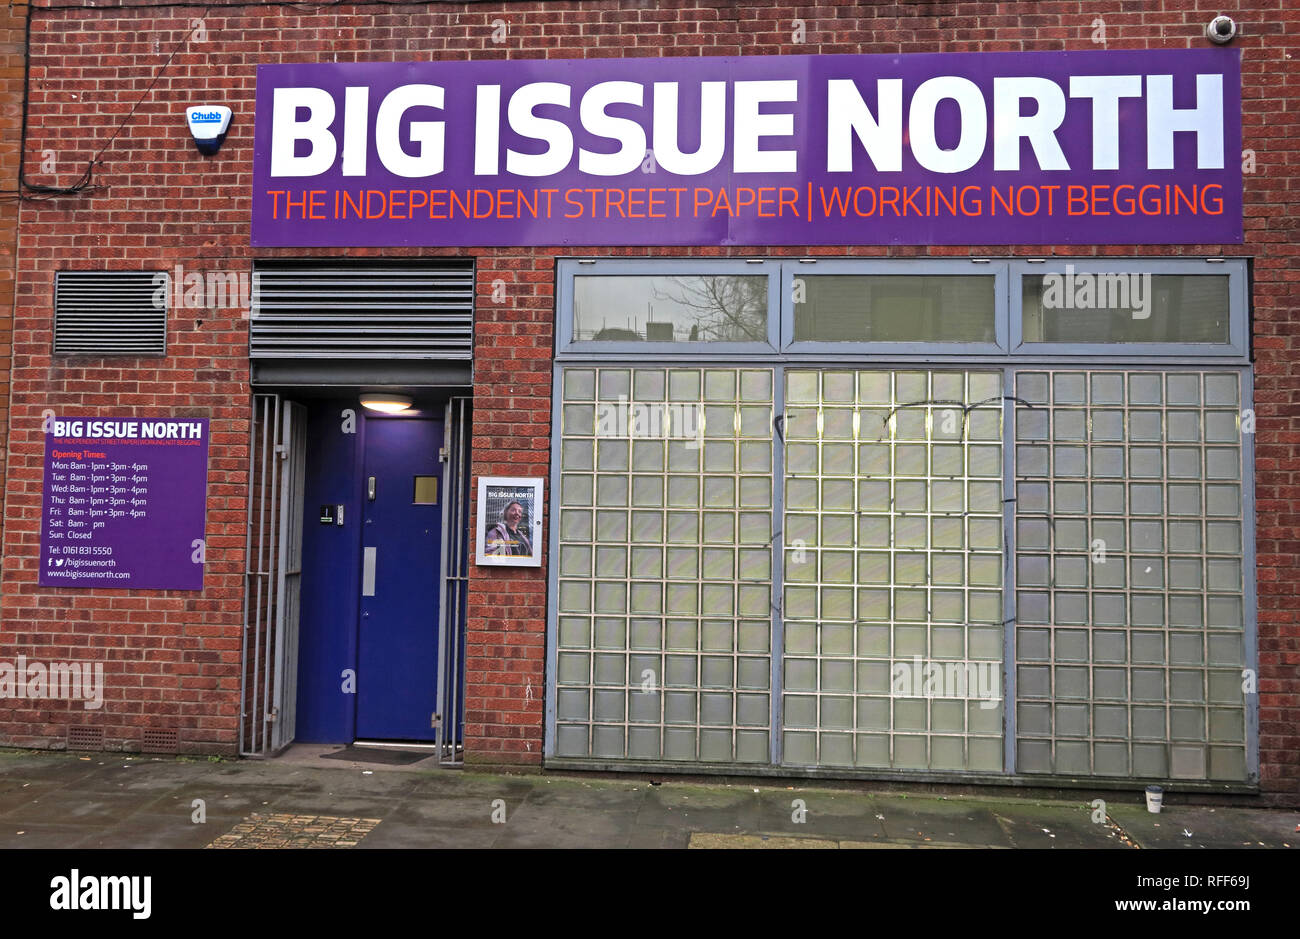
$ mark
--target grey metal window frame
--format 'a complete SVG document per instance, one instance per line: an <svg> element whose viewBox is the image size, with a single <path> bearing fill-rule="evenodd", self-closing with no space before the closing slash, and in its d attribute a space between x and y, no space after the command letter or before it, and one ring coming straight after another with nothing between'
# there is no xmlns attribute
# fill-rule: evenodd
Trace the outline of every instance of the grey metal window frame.
<svg viewBox="0 0 1300 939"><path fill-rule="evenodd" d="M1111 259L1058 257L1049 259L933 258L901 259L798 258L698 259L652 258L564 258L556 261L557 358L584 360L678 356L690 358L724 357L738 362L765 359L787 363L859 361L884 357L896 362L997 361L1018 365L1026 361L1104 360L1134 364L1156 364L1176 358L1189 364L1248 363L1250 336L1248 261L1244 259L1123 257ZM1077 273L1098 274L1133 273L1225 276L1229 278L1229 334L1227 343L1099 343L1025 342L1023 337L1022 278L1065 271L1068 265ZM991 343L937 342L794 341L793 283L796 278L821 275L966 276L988 275L995 278L995 341ZM768 339L767 343L579 341L573 338L574 277L579 276L648 276L673 274L702 275L764 275L769 277Z"/></svg>
<svg viewBox="0 0 1300 939"><path fill-rule="evenodd" d="M557 262L556 307L557 311L556 346L557 355L571 354L592 356L604 360L615 357L680 356L695 358L707 356L748 357L772 357L778 352L780 261L769 259L722 259L712 260L663 258L659 259L562 259ZM768 278L767 342L731 342L595 341L574 339L573 306L575 291L574 280L578 276L669 276L674 275L707 276L711 275L764 276Z"/></svg>
<svg viewBox="0 0 1300 939"><path fill-rule="evenodd" d="M1240 371L1242 412L1254 408L1253 365L1250 359L1248 259L1119 257L1110 259L1060 257L1051 259L772 259L700 260L668 258L556 259L557 344L553 368L552 403L562 400L564 367L577 364L633 367L705 367L766 366L773 368L773 416L785 415L784 370L795 366L896 368L964 365L1001 370L1003 386L1003 487L1015 482L1014 404L1006 399L1018 371L1036 368L1105 370L1148 367L1160 370L1213 367ZM1230 279L1229 343L1222 344L1119 343L1115 344L1025 343L1021 340L1021 277L1063 270L1068 263L1079 273L1227 274ZM812 274L814 264L822 274L978 274L982 267L999 278L996 337L1005 347L988 344L793 342L793 315L789 302L793 277ZM775 274L769 286L769 348L757 343L724 343L576 342L572 339L573 277L579 274L732 274L745 272ZM770 764L680 763L683 772L948 780L960 779L1048 784L1065 776L1020 774L1016 765L1015 572L1015 519L1012 504L1004 507L1003 601L1004 605L1004 769L998 773L790 766L783 761L784 570L781 525L785 510L784 487L773 486L772 600ZM1258 673L1258 596L1255 535L1255 450L1252 436L1242 447L1243 602L1245 667ZM558 561L548 565L543 758L549 761L633 770L646 767L634 760L556 758L558 621ZM1246 779L1239 783L1185 780L1188 789L1255 791L1260 783L1259 702L1257 694L1248 696L1245 711ZM558 559L561 428L552 422L549 557ZM1129 788L1141 779L1089 775L1085 781L1092 788ZM776 440L773 458L774 479L784 477L784 447Z"/></svg>
<svg viewBox="0 0 1300 939"><path fill-rule="evenodd" d="M781 297L792 301L781 305L781 350L783 354L815 356L819 360L838 357L885 356L926 356L941 352L946 355L973 356L1006 355L1008 348L1008 325L1005 307L1009 288L1009 272L1006 262L995 263L976 259L840 259L805 258L783 263ZM835 276L988 276L994 278L994 318L995 340L991 343L922 341L916 342L886 342L794 340L794 281L800 277Z"/></svg>
<svg viewBox="0 0 1300 939"><path fill-rule="evenodd" d="M1015 356L1033 355L1046 357L1075 356L1102 357L1108 360L1132 362L1175 358L1200 360L1245 359L1250 349L1247 262L1220 258L1185 259L1155 258L1132 258L1096 259L1053 258L1049 260L1020 260L1010 262L1011 286L1008 311L1010 318L1010 351ZM1173 343L1151 342L1106 343L1026 342L1023 336L1023 295L1021 287L1023 277L1065 272L1068 265L1077 274L1104 274L1133 273L1196 276L1227 276L1229 280L1229 327L1227 343Z"/></svg>

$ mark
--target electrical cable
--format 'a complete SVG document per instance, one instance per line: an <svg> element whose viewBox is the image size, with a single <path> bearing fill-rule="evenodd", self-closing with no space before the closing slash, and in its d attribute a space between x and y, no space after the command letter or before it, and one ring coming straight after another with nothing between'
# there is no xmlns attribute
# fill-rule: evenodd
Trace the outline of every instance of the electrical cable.
<svg viewBox="0 0 1300 939"><path fill-rule="evenodd" d="M452 0L320 0L314 3L301 3L290 0L233 0L229 2L152 2L130 2L116 4L82 3L28 3L28 15L25 19L23 101L17 190L0 192L0 196L12 194L18 201L42 201L61 196L74 195L93 190L94 170L103 154L119 136L145 98L150 94L177 54L199 27L193 26L178 43L124 119L90 160L81 176L70 187L28 183L25 177L25 162L28 122L30 85L30 46L32 14L36 11L53 11L72 10L89 11L200 7L199 20L211 13L225 8L282 7L305 12L318 12L325 9L348 6L359 7L382 7L452 5ZM488 0L457 0L462 4L486 3Z"/></svg>
<svg viewBox="0 0 1300 939"><path fill-rule="evenodd" d="M183 46L187 44L199 25L190 28L176 45L144 91L137 99L126 116L118 125L109 138L96 152L77 181L70 186L51 186L26 182L23 164L26 148L29 89L27 69L25 67L24 84L22 134L19 174L19 197L28 192L48 197L78 194L92 189L94 170L103 155L130 122L139 107L150 94ZM29 13L26 26L28 43L24 47L29 49L31 17ZM209 6L198 15L200 20L210 12ZM29 61L31 55L26 55L24 60Z"/></svg>

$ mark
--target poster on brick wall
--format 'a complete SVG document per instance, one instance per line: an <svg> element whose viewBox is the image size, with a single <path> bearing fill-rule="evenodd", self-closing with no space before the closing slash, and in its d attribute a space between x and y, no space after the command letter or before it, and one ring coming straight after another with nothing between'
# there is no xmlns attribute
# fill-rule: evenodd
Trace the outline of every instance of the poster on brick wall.
<svg viewBox="0 0 1300 939"><path fill-rule="evenodd" d="M258 66L250 240L254 246L540 246L1228 244L1243 241L1240 50L1216 48L1143 50L374 63L309 63Z"/></svg>
<svg viewBox="0 0 1300 939"><path fill-rule="evenodd" d="M480 477L478 489L475 563L484 566L510 566L539 567L541 563L543 500L543 480L539 478Z"/></svg>
<svg viewBox="0 0 1300 939"><path fill-rule="evenodd" d="M43 586L101 588L203 590L209 421L205 419L46 417L39 584Z"/></svg>

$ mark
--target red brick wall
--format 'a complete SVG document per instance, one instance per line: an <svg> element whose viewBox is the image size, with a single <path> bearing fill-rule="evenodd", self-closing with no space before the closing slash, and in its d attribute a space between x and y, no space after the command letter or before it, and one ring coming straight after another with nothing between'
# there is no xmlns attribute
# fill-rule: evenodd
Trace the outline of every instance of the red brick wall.
<svg viewBox="0 0 1300 939"><path fill-rule="evenodd" d="M553 342L553 260L530 249L497 249L478 257L475 329L472 459L472 479L482 476L549 477L551 369ZM468 605L465 748L466 762L540 763L545 679L546 568L479 568L471 566ZM471 494L476 504L478 484L474 481Z"/></svg>
<svg viewBox="0 0 1300 939"><path fill-rule="evenodd" d="M25 3L14 3L0 8L0 492L4 489L5 453L9 419L10 367L14 298L14 282L19 204L17 199L25 53L25 26L27 7ZM0 540L3 536L4 522L0 512Z"/></svg>
<svg viewBox="0 0 1300 939"><path fill-rule="evenodd" d="M246 324L235 314L173 317L170 358L162 361L53 361L48 354L52 272L60 267L249 267L248 226L254 72L256 63L441 59L1036 50L1202 47L1204 26L1221 8L1202 0L863 3L799 5L668 0L332 7L308 14L282 6L221 8L218 0L205 22L208 42L187 45L102 161L94 194L24 207L15 344L10 523L5 539L2 658L19 647L111 655L118 675L104 715L112 738L130 741L149 721L178 724L193 744L228 748L234 738L242 541L242 457L247 417ZM1242 25L1244 136L1258 163L1246 180L1246 244L1141 248L1143 254L1252 256L1254 277L1259 525L1260 731L1264 788L1275 793L1300 793L1300 500L1292 481L1300 466L1300 376L1293 201L1300 169L1296 65L1300 11L1288 0L1244 0L1230 11ZM34 567L40 496L39 410L49 406L211 414L223 438L214 451L208 582L203 595L35 589ZM58 152L58 172L34 180L70 183L145 87L201 6L131 10L127 8L36 11L33 23L32 120L27 159L50 147ZM477 251L479 270L473 473L547 475L554 253L546 248ZM471 570L466 759L486 762L540 762L544 689L545 570ZM196 157L178 112L197 98L224 99L238 115L222 153L211 161ZM53 740L74 715L45 709L0 716L12 742ZM770 249L757 247L653 253L746 254L965 255L967 248ZM975 254L1128 254L1127 247L1065 248L1049 246L979 247ZM509 23L505 42L492 41L495 20ZM645 254L645 250L590 249L593 254ZM505 282L505 301L490 296L496 279Z"/></svg>

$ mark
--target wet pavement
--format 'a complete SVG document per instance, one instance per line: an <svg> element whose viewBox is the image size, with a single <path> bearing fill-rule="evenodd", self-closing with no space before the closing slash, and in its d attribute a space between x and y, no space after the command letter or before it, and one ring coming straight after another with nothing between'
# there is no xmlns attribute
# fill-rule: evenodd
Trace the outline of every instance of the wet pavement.
<svg viewBox="0 0 1300 939"><path fill-rule="evenodd" d="M339 747L299 745L273 760L238 760L104 753L0 750L0 848L199 848L210 847L451 848L994 848L1286 848L1300 846L1300 810L1262 808L1247 800L1233 805L1182 804L1169 792L1161 815L1147 813L1140 792L1106 793L1104 807L1092 804L1095 794L1025 799L1014 794L940 795L929 792L872 791L872 782L832 787L805 780L699 781L641 774L616 777L545 773L510 775L473 770L429 769L427 760L403 766L329 758Z"/></svg>

